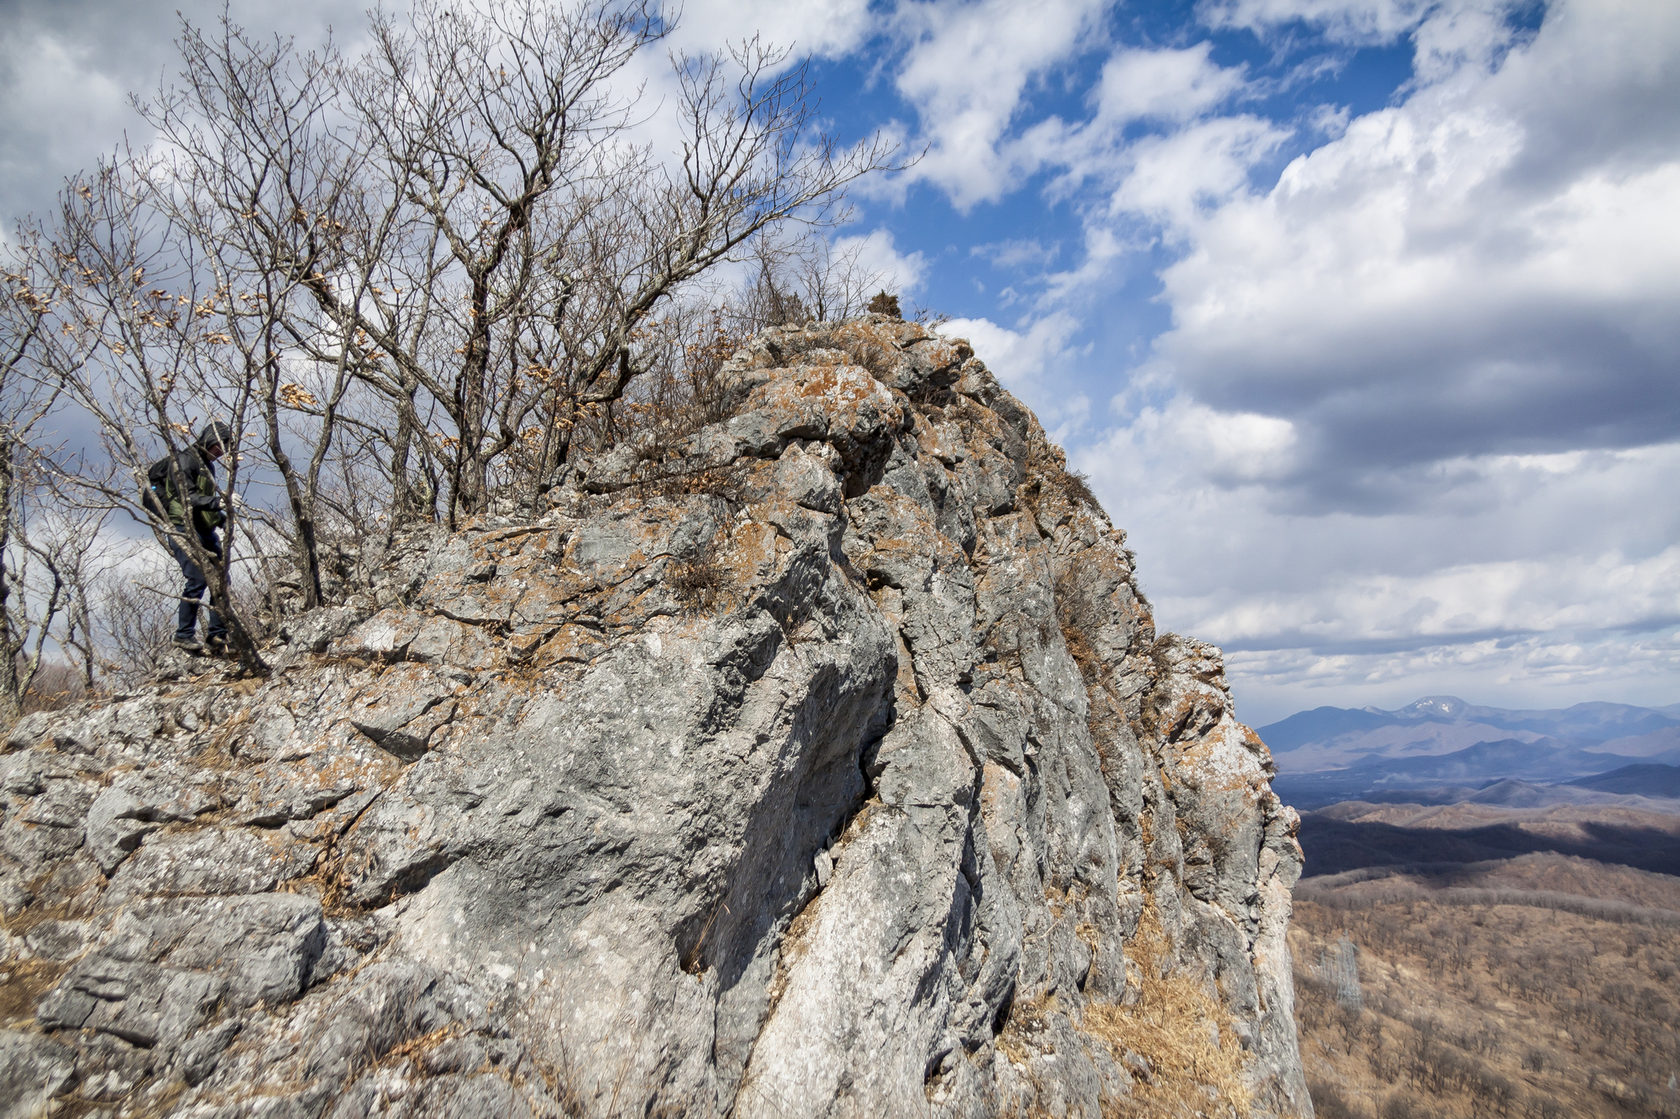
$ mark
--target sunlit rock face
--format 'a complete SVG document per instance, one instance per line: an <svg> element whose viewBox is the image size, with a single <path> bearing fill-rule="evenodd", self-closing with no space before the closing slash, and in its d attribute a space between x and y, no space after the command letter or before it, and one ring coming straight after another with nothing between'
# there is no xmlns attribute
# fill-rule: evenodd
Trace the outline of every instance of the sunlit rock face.
<svg viewBox="0 0 1680 1119"><path fill-rule="evenodd" d="M1038 424L962 343L881 317L764 333L728 365L724 418L678 441L638 440L570 470L535 514L408 537L373 590L345 606L288 621L271 678L173 680L93 708L28 717L12 730L3 756L1 1069L17 1115L58 1102L113 1115L582 1115L885 1116L1311 1114L1298 1060L1284 933L1300 861L1295 816L1270 793L1268 751L1234 716L1217 649L1156 632L1127 548Z"/></svg>

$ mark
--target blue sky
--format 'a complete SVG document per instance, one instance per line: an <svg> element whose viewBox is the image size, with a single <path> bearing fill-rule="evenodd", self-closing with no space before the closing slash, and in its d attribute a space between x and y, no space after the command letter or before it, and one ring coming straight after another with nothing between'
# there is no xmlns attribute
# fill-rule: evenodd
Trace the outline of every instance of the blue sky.
<svg viewBox="0 0 1680 1119"><path fill-rule="evenodd" d="M1242 716L1259 724L1317 704L1395 706L1442 691L1507 706L1562 706L1585 699L1680 703L1680 70L1680 4L1669 0L1207 0L1191 3L689 0L674 43L703 50L756 31L809 54L828 125L844 138L884 129L924 156L910 171L859 190L854 236L914 305L943 313L1067 447L1139 554L1140 577L1162 625L1223 645ZM0 0L0 214L44 209L58 180L137 128L122 93L152 86L169 61L175 9L209 20L220 5L100 0ZM328 23L350 44L362 23L358 4L298 0L283 7L234 2L235 20L313 40Z"/></svg>

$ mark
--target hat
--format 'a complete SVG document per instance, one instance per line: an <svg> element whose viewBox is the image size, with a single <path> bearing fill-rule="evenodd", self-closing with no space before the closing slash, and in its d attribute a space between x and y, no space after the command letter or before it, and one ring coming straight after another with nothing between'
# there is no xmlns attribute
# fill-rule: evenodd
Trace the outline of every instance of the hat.
<svg viewBox="0 0 1680 1119"><path fill-rule="evenodd" d="M228 424L220 421L213 421L206 424L200 432L196 441L199 446L207 449L213 446L228 449L232 443L232 431Z"/></svg>

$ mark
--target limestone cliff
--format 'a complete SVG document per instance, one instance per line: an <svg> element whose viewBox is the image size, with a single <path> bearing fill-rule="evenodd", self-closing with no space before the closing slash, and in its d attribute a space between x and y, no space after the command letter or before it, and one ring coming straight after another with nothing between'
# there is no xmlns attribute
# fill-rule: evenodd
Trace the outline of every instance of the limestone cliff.
<svg viewBox="0 0 1680 1119"><path fill-rule="evenodd" d="M1217 649L1156 632L1123 541L1031 416L968 350L912 324L876 319L768 332L728 365L725 418L670 446L640 440L571 470L540 515L412 536L352 605L291 620L270 679L186 678L16 725L0 759L4 993L0 1000L0 1112L221 1116L506 1115L884 1116L1310 1114L1297 1054L1284 932L1300 860L1293 814L1271 794L1266 747L1234 718Z"/></svg>

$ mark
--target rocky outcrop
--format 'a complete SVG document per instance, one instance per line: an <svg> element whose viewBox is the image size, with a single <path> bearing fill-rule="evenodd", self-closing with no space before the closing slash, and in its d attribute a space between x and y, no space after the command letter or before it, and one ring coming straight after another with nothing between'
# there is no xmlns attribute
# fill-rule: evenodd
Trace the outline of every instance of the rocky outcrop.
<svg viewBox="0 0 1680 1119"><path fill-rule="evenodd" d="M1033 418L967 349L911 324L875 319L768 332L729 364L725 418L675 443L642 438L572 470L542 514L409 537L370 593L291 622L267 680L206 674L16 724L0 763L4 970L0 1046L7 1115L583 1115L882 1116L1310 1114L1296 1050L1284 932L1300 860L1294 815L1270 793L1268 751L1233 715L1217 649L1155 632L1123 541Z"/></svg>

